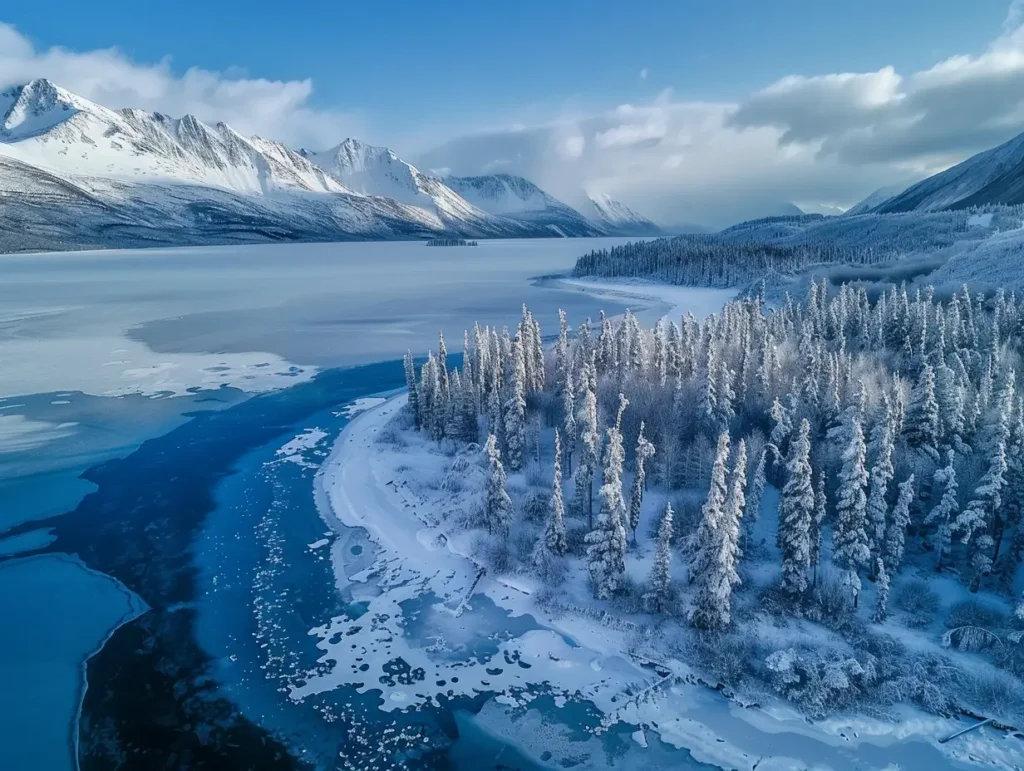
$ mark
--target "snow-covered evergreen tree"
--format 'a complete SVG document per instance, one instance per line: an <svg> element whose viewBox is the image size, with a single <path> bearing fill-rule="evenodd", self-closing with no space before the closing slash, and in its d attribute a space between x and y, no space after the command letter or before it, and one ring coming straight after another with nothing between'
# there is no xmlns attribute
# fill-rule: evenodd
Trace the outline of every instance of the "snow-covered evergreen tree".
<svg viewBox="0 0 1024 771"><path fill-rule="evenodd" d="M719 439L712 479L712 487L702 512L702 519L698 535L698 558L695 563L697 570L695 578L696 590L691 622L698 628L717 630L727 627L731 622L731 599L733 588L740 583L736 564L738 555L740 523L736 508L727 507L726 475L729 455L729 432L723 432Z"/></svg>
<svg viewBox="0 0 1024 771"><path fill-rule="evenodd" d="M524 351L522 342L518 336L512 342L512 354L513 365L511 387L505 404L504 415L504 436L507 462L510 470L515 471L522 469L524 461L526 438L526 375Z"/></svg>
<svg viewBox="0 0 1024 771"><path fill-rule="evenodd" d="M876 604L872 619L876 623L882 623L887 618L888 612L888 602L890 590L890 580L889 573L882 558L876 558L876 565L875 569L876 577Z"/></svg>
<svg viewBox="0 0 1024 771"><path fill-rule="evenodd" d="M768 451L766 447L758 456L758 460L751 483L749 494L747 498L746 515L744 519L744 528L748 536L752 535L754 527L758 521L760 514L760 508L766 483L766 460Z"/></svg>
<svg viewBox="0 0 1024 771"><path fill-rule="evenodd" d="M615 424L607 430L608 441L605 452L602 482L600 493L602 503L596 527L586 535L588 569L596 599L608 599L617 591L625 576L625 556L627 544L625 526L626 507L622 489L624 454L621 431L621 415L628 403L624 395L620 394L618 415Z"/></svg>
<svg viewBox="0 0 1024 771"><path fill-rule="evenodd" d="M815 510L812 518L810 532L810 565L812 573L812 585L817 585L818 569L821 560L822 542L822 525L827 512L826 472L822 469L818 475L817 484L815 490Z"/></svg>
<svg viewBox="0 0 1024 771"><path fill-rule="evenodd" d="M909 478L899 485L899 494L896 503L893 508L891 520L887 528L883 558L888 574L892 575L899 571L903 561L907 528L910 522L910 507L914 497L914 477L912 473Z"/></svg>
<svg viewBox="0 0 1024 771"><path fill-rule="evenodd" d="M951 448L947 453L947 465L934 472L935 485L942 485L943 493L939 502L926 517L925 524L935 524L937 528L934 540L934 546L936 554L936 572L941 571L948 560L951 549L951 538L953 526L959 514L958 487L955 465L955 453Z"/></svg>
<svg viewBox="0 0 1024 771"><path fill-rule="evenodd" d="M484 525L490 533L506 536L511 525L513 512L513 505L506 489L506 477L501 458L501 454L494 434L489 434L485 449L485 453L488 459L489 471L487 480L484 510Z"/></svg>
<svg viewBox="0 0 1024 771"><path fill-rule="evenodd" d="M860 420L854 415L850 428L850 440L842 456L842 465L839 475L839 487L837 492L835 529L833 539L834 548L833 557L836 563L843 571L843 582L847 587L851 599L856 607L861 586L859 570L866 565L870 555L868 545L865 489L868 479L865 464L866 449Z"/></svg>
<svg viewBox="0 0 1024 771"><path fill-rule="evenodd" d="M867 519L867 533L871 552L878 556L883 556L882 549L888 515L888 487L894 475L892 459L894 448L894 437L890 411L886 410L883 415L877 443L877 456L871 471L866 513ZM877 565L877 560L873 560L872 565Z"/></svg>
<svg viewBox="0 0 1024 771"><path fill-rule="evenodd" d="M935 376L932 367L926 364L923 368L914 389L909 407L903 432L909 446L917 448L928 457L937 461L939 457L938 450L940 438L940 414L935 389Z"/></svg>
<svg viewBox="0 0 1024 771"><path fill-rule="evenodd" d="M552 494L550 504L550 512L544 535L544 545L548 552L556 556L563 556L568 549L564 519L564 507L562 493L561 444L559 432L556 428L554 437L555 446Z"/></svg>
<svg viewBox="0 0 1024 771"><path fill-rule="evenodd" d="M597 467L600 448L596 387L596 357L592 354L590 363L581 372L581 397L577 420L580 432L580 443L581 451L575 478L576 483L574 503L577 514L587 517L588 528L593 528L593 511L592 492L593 480Z"/></svg>
<svg viewBox="0 0 1024 771"><path fill-rule="evenodd" d="M736 520L741 534L746 504L746 496L745 492L747 483L746 475L747 465L747 446L745 440L741 440L736 448L730 480L729 496L726 503L726 520ZM736 560L740 558L741 554L738 550Z"/></svg>
<svg viewBox="0 0 1024 771"><path fill-rule="evenodd" d="M645 423L641 421L636 450L635 472L629 506L629 526L632 532L634 545L636 541L636 531L639 525L643 498L646 486L646 461L655 454L655 447L647 438L645 434Z"/></svg>
<svg viewBox="0 0 1024 771"><path fill-rule="evenodd" d="M657 546L648 587L643 597L645 604L650 612L659 614L664 612L667 604L671 597L671 541L674 530L672 508L670 502L666 507L659 526Z"/></svg>
<svg viewBox="0 0 1024 771"><path fill-rule="evenodd" d="M788 594L795 595L802 594L807 588L811 554L811 528L815 513L815 498L810 460L810 427L807 419L802 419L797 437L792 444L786 475L786 482L780 497L779 512L779 541L782 552L782 587Z"/></svg>
<svg viewBox="0 0 1024 771"><path fill-rule="evenodd" d="M417 431L422 427L422 417L418 397L418 390L415 371L415 367L411 351L407 351L403 359L404 372L408 394L408 403L414 422L414 426Z"/></svg>

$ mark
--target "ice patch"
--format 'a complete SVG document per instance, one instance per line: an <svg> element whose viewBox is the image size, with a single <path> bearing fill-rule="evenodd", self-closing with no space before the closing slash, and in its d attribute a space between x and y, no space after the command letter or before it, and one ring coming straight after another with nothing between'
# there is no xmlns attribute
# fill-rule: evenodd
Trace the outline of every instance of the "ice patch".
<svg viewBox="0 0 1024 771"><path fill-rule="evenodd" d="M314 448L329 435L319 427L306 429L276 451L277 460L291 462L306 468L318 468L319 464L308 461L304 456L305 452Z"/></svg>
<svg viewBox="0 0 1024 771"><path fill-rule="evenodd" d="M67 437L73 434L73 429L77 424L72 422L60 423L53 423L28 419L20 415L5 415L0 417L0 454L25 452Z"/></svg>

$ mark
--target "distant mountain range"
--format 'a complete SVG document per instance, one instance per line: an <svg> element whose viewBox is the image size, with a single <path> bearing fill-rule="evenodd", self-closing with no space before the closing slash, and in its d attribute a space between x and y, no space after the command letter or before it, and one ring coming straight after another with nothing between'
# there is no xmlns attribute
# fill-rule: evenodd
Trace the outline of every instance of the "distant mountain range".
<svg viewBox="0 0 1024 771"><path fill-rule="evenodd" d="M190 115L180 118L133 109L109 110L43 79L0 92L0 251L12 251L278 241L420 238L442 235L479 238L500 237L651 235L659 232L656 225L609 198L586 216L524 179L504 174L443 179L423 173L390 150L349 139L327 151L293 150L274 140L243 136L221 122L211 126Z"/></svg>

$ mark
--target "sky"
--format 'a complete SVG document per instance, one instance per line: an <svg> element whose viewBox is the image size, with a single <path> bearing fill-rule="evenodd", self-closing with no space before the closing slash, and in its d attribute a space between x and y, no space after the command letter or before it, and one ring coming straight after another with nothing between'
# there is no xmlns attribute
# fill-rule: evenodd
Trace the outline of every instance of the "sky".
<svg viewBox="0 0 1024 771"><path fill-rule="evenodd" d="M692 221L715 225L764 214L790 200L808 209L849 206L880 186L906 184L1024 131L1024 4L1005 0L867 0L842 4L805 0L616 0L498 3L393 0L387 4L184 0L149 7L122 1L51 0L0 7L0 88L42 76L108 107L131 106L228 123L239 130L314 149L330 148L348 135L389 147L429 172L469 174L499 171L522 174L576 206L587 192L609 194L664 224Z"/></svg>

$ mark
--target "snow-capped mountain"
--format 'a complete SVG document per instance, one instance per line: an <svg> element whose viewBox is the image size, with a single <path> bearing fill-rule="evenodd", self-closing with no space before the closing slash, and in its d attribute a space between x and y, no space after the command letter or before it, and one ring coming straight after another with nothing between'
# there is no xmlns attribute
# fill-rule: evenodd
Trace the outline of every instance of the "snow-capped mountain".
<svg viewBox="0 0 1024 771"><path fill-rule="evenodd" d="M913 185L875 209L878 212L902 212L918 210L957 209L993 203L1010 205L1024 203L1024 133L1001 145L973 156L959 164Z"/></svg>
<svg viewBox="0 0 1024 771"><path fill-rule="evenodd" d="M297 152L276 141L242 135L221 122L210 126L192 115L177 118L136 109L109 109L70 92L44 79L0 92L0 250L14 250L212 243L242 241L380 239L453 235L467 237L524 237L596 234L557 229L563 214L553 211L530 218L493 213L472 204L440 180L422 173L386 148L373 147L351 139L326 152Z"/></svg>
<svg viewBox="0 0 1024 771"><path fill-rule="evenodd" d="M374 146L349 138L336 147L323 152L302 151L302 155L348 189L364 195L388 198L402 204L424 208L434 213L444 225L462 226L475 223L485 232L493 226L487 212L470 203L439 179L424 174L387 148Z"/></svg>
<svg viewBox="0 0 1024 771"><path fill-rule="evenodd" d="M508 174L492 174L487 175L464 177L445 177L444 182L472 205L490 214L532 225L540 225L547 228L554 234L564 236L588 236L603 235L606 231L574 209L546 192L525 178Z"/></svg>
<svg viewBox="0 0 1024 771"><path fill-rule="evenodd" d="M904 188L897 186L886 186L876 190L846 211L845 215L850 216L867 213L877 208L890 199L902 192Z"/></svg>
<svg viewBox="0 0 1024 771"><path fill-rule="evenodd" d="M632 210L620 202L604 194L595 193L586 195L592 208L587 212L607 233L618 235L661 235L661 230L655 223Z"/></svg>

